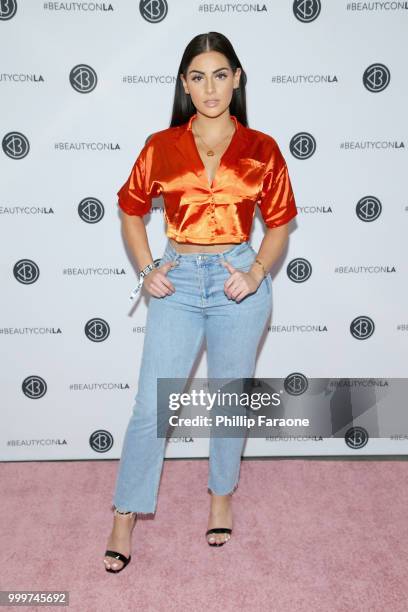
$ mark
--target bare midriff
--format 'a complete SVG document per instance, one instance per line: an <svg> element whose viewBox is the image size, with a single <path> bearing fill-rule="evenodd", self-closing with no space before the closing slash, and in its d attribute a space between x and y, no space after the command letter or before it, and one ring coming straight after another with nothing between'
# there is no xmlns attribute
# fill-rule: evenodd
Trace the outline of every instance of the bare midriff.
<svg viewBox="0 0 408 612"><path fill-rule="evenodd" d="M193 243L179 243L172 239L169 239L171 246L179 253L192 253L196 252L207 253L218 253L226 251L232 247L237 246L237 243L228 244L224 243L214 244L209 245L205 244Z"/></svg>

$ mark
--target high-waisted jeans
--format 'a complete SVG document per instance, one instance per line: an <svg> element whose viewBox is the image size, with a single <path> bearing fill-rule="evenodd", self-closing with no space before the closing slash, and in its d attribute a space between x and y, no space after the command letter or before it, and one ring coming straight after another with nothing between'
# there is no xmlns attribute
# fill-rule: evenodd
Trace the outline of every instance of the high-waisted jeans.
<svg viewBox="0 0 408 612"><path fill-rule="evenodd" d="M249 272L257 253L246 241L219 253L177 253L168 239L160 264L173 260L178 264L166 274L175 287L175 293L161 297L150 296L147 315L141 365L133 410L125 435L117 477L113 503L117 510L151 514L155 512L164 456L166 437L157 437L157 378L183 378L187 380L204 339L207 351L207 378L250 378L254 376L257 349L272 307L272 282L269 274L263 279L255 292L247 295L239 303L224 294L224 284L231 274L221 263L222 258L231 263L234 268ZM210 437L208 489L216 495L232 494L238 485L241 457L245 437Z"/></svg>

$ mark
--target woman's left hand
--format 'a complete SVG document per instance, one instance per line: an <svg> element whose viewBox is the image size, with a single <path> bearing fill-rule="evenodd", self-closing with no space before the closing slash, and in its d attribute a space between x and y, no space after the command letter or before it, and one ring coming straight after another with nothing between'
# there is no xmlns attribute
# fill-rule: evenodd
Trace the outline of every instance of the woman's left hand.
<svg viewBox="0 0 408 612"><path fill-rule="evenodd" d="M251 271L247 272L235 269L230 263L224 260L220 263L229 271L231 275L224 284L224 291L228 298L239 302L247 295L253 293L257 290L263 279L263 273L260 278Z"/></svg>

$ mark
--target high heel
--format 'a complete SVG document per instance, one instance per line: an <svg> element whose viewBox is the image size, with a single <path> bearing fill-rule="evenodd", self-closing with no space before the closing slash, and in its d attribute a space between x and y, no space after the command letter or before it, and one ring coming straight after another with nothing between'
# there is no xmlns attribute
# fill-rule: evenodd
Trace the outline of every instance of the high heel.
<svg viewBox="0 0 408 612"><path fill-rule="evenodd" d="M119 573L130 563L131 559L131 554L127 557L121 553L113 550L107 549L105 552L105 556L111 557L120 561L123 563L122 567L118 569L108 568L105 566L105 571L112 573ZM115 508L114 511L114 515L119 514L133 514L136 520L136 513L131 511L123 512L120 511ZM131 531L132 532L135 525L136 521L134 520Z"/></svg>
<svg viewBox="0 0 408 612"><path fill-rule="evenodd" d="M206 531L206 538L209 534L216 533L225 533L230 534L232 533L232 529L228 528L213 528ZM210 543L207 538L207 543L211 546L221 546L225 544L230 538L228 538L223 542L219 543L213 542L215 543Z"/></svg>

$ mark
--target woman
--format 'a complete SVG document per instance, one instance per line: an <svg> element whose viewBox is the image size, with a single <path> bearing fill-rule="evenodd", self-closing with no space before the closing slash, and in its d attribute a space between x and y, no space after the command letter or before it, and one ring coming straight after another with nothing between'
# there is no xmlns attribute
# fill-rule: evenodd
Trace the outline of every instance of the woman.
<svg viewBox="0 0 408 612"><path fill-rule="evenodd" d="M281 254L288 239L288 223L297 213L286 163L275 140L271 136L247 127L245 95L246 76L229 40L221 34L212 32L196 36L186 47L178 72L171 127L151 135L140 153L127 180L118 193L125 239L136 259L145 288L150 295L138 388L133 412L125 436L113 502L114 520L104 560L107 571L118 573L129 563L132 530L138 513L155 513L166 438L157 435L157 378L187 379L202 343L206 339L208 378L253 377L258 344L272 307L272 283L268 271ZM232 535L231 496L237 487L244 436L225 438L210 436L209 483L211 502L206 538L211 547L223 545ZM159 266L155 266L148 242L143 217L151 209L151 198L164 196L168 241ZM250 246L248 240L257 203L267 228L258 253Z"/></svg>

